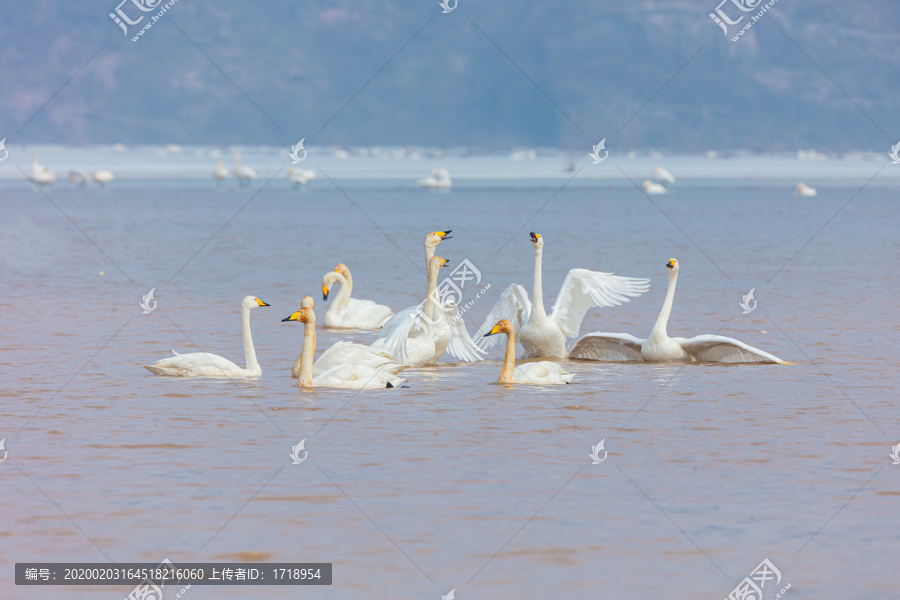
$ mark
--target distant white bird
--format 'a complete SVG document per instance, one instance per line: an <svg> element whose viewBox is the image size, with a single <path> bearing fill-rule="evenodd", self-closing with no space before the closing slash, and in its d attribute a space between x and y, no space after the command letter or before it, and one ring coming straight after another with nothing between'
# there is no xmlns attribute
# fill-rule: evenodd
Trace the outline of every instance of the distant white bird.
<svg viewBox="0 0 900 600"><path fill-rule="evenodd" d="M104 187L106 183L111 182L115 177L113 173L108 170L102 169L94 172L93 177L94 181L98 183L102 187Z"/></svg>
<svg viewBox="0 0 900 600"><path fill-rule="evenodd" d="M649 180L645 180L642 185L643 190L648 194L663 194L667 193L667 188L660 184Z"/></svg>
<svg viewBox="0 0 900 600"><path fill-rule="evenodd" d="M213 176L216 180L220 181L228 178L229 174L228 170L224 166L223 162L219 161L216 164L213 174Z"/></svg>
<svg viewBox="0 0 900 600"><path fill-rule="evenodd" d="M288 178L292 185L292 187L296 187L304 185L317 176L313 169L295 169L291 166L288 170Z"/></svg>
<svg viewBox="0 0 900 600"><path fill-rule="evenodd" d="M817 195L817 190L814 188L807 185L802 182L799 182L794 193L799 196L803 196L812 197Z"/></svg>
<svg viewBox="0 0 900 600"><path fill-rule="evenodd" d="M249 181L257 178L257 174L255 170L249 167L243 166L240 163L240 152L235 152L235 162L233 170L235 176L239 181L239 182L242 187L248 184Z"/></svg>
<svg viewBox="0 0 900 600"><path fill-rule="evenodd" d="M418 186L429 189L449 189L452 185L452 181L449 172L445 169L431 169L431 175L418 181Z"/></svg>
<svg viewBox="0 0 900 600"><path fill-rule="evenodd" d="M29 177L31 181L39 185L52 184L55 180L55 176L52 171L47 169L38 163L37 153L36 152L33 156L32 172Z"/></svg>
<svg viewBox="0 0 900 600"><path fill-rule="evenodd" d="M669 171L657 165L653 167L654 175L657 181L665 183L675 183L676 179Z"/></svg>

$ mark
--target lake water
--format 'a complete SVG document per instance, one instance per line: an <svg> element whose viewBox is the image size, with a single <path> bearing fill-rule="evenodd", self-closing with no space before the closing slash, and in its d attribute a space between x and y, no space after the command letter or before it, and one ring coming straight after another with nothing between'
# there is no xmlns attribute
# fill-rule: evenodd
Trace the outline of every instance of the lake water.
<svg viewBox="0 0 900 600"><path fill-rule="evenodd" d="M126 174L103 189L60 181L40 193L6 164L0 184L0 273L3 277L0 432L9 454L0 471L7 508L0 513L0 597L18 599L123 598L129 587L15 587L12 563L34 561L128 562L299 561L334 563L332 587L191 587L186 598L440 598L454 588L459 600L538 598L723 598L766 557L782 572L782 582L765 587L766 600L790 582L787 598L887 598L900 589L895 553L900 537L900 469L887 455L899 440L897 176L886 160L664 159L679 180L667 195L644 197L621 173L640 183L659 158L644 157L585 167L568 185L564 156L517 162L491 157L502 169L479 171L477 156L447 159L457 182L447 194L422 192L409 177L443 164L435 160L342 163L329 157L308 189L293 190L272 161L247 189L206 177L215 160L192 157L194 171L167 175L125 155L115 167ZM531 291L533 256L528 231L543 234L545 303L549 309L568 268L581 267L652 279L652 290L622 307L591 310L581 329L647 334L663 302L670 256L681 264L670 335L722 332L798 364L744 366L620 364L563 361L574 384L542 388L497 386L502 353L495 349L484 362L408 371L408 388L382 391L300 390L290 377L303 329L282 320L310 293L322 322L321 277L339 261L351 266L355 295L403 309L424 297L422 239L426 232L453 229L437 251L454 265L468 258L492 289L466 313L472 333L505 286L516 281ZM252 330L264 376L255 382L155 378L140 365L199 347L243 364L238 303L253 294L272 305L252 311ZM377 332L319 330L319 350L341 339L370 342ZM816 198L797 198L792 191L799 179L820 189ZM145 316L137 304L154 287L158 308ZM603 438L609 458L594 466L588 453ZM310 455L294 466L288 454L302 438ZM752 287L759 306L745 315L738 303ZM87 151L71 161L82 168L103 166Z"/></svg>

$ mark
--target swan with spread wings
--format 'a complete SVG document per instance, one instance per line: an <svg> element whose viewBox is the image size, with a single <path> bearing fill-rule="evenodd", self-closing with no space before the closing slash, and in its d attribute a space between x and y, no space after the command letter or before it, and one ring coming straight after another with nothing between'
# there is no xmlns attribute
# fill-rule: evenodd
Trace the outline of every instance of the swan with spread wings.
<svg viewBox="0 0 900 600"><path fill-rule="evenodd" d="M503 292L476 335L479 347L485 351L496 344L496 337L483 337L500 319L507 319L519 333L517 338L525 351L523 358L550 357L563 358L567 357L566 340L577 336L584 316L590 308L617 306L648 291L651 280L626 277L584 269L573 269L568 272L550 314L546 314L543 303L542 270L543 236L530 232L535 254L533 304L524 288L518 284L512 284Z"/></svg>

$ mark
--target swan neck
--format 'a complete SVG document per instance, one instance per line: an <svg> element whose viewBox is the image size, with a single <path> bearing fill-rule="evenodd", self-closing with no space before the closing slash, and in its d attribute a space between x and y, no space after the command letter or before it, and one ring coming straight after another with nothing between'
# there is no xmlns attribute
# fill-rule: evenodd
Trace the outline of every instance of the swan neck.
<svg viewBox="0 0 900 600"><path fill-rule="evenodd" d="M498 382L503 383L511 383L515 366L515 352L516 346L515 333L511 331L507 333L506 346L503 365Z"/></svg>
<svg viewBox="0 0 900 600"><path fill-rule="evenodd" d="M336 295L335 295L333 307L334 309L343 310L348 307L352 291L352 283L343 275L335 272L328 277L332 283L336 283L340 286Z"/></svg>
<svg viewBox="0 0 900 600"><path fill-rule="evenodd" d="M313 361L316 345L316 327L314 315L309 322L304 322L304 339L300 359L300 366L298 380L299 387L312 387L313 372L314 368Z"/></svg>
<svg viewBox="0 0 900 600"><path fill-rule="evenodd" d="M426 298L424 308L424 314L428 319L433 320L434 313L437 307L435 300L436 295L438 271L440 267L436 264L432 267L430 264L427 273L427 285Z"/></svg>
<svg viewBox="0 0 900 600"><path fill-rule="evenodd" d="M677 272L670 272L667 291L663 305L656 322L651 333L651 338L664 339L668 337L667 332L667 323L670 317L672 306L673 304L677 278Z"/></svg>
<svg viewBox="0 0 900 600"><path fill-rule="evenodd" d="M242 331L244 348L246 365L247 370L252 372L261 371L258 363L254 345L252 339L250 324L250 309L246 307L242 309Z"/></svg>
<svg viewBox="0 0 900 600"><path fill-rule="evenodd" d="M426 240L424 247L425 249L426 273L427 273L430 267L430 262L435 253L435 246L429 245Z"/></svg>
<svg viewBox="0 0 900 600"><path fill-rule="evenodd" d="M535 248L535 255L534 279L533 296L533 307L532 314L537 314L541 316L546 316L546 314L543 303L542 278L542 248Z"/></svg>

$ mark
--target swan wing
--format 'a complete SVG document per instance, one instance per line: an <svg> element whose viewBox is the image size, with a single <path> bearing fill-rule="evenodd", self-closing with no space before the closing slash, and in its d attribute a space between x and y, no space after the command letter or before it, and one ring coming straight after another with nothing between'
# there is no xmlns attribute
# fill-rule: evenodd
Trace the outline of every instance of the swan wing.
<svg viewBox="0 0 900 600"><path fill-rule="evenodd" d="M689 338L673 338L689 354L697 361L728 363L773 363L786 364L783 360L775 356L732 338L713 334L705 334Z"/></svg>
<svg viewBox="0 0 900 600"><path fill-rule="evenodd" d="M447 351L454 357L465 362L473 362L483 360L482 355L486 353L472 339L466 329L464 320L460 315L458 307L454 302L444 306L444 309L451 335L450 341L447 347Z"/></svg>
<svg viewBox="0 0 900 600"><path fill-rule="evenodd" d="M313 377L313 387L327 387L357 389L376 389L390 387L400 387L406 380L398 377L387 369L375 369L362 365L343 364L335 366Z"/></svg>
<svg viewBox="0 0 900 600"><path fill-rule="evenodd" d="M568 272L552 310L550 317L560 328L566 337L577 337L585 313L592 307L607 307L616 306L629 301L631 297L636 297L647 291L650 286L650 280L618 276L612 274L581 269L573 269Z"/></svg>
<svg viewBox="0 0 900 600"><path fill-rule="evenodd" d="M642 345L647 341L629 334L621 333L594 332L583 335L574 343L569 352L569 358L576 359L602 361L620 361L643 362L641 351Z"/></svg>
<svg viewBox="0 0 900 600"><path fill-rule="evenodd" d="M245 370L226 358L217 355L203 352L180 354L157 361L151 365L144 367L156 375L207 377L238 377L243 376Z"/></svg>
<svg viewBox="0 0 900 600"><path fill-rule="evenodd" d="M573 379L574 375L565 371L559 364L548 361L526 363L515 367L513 375L513 383L532 384L537 385L560 384L568 383Z"/></svg>
<svg viewBox="0 0 900 600"><path fill-rule="evenodd" d="M407 347L407 341L409 337L419 335L425 331L420 316L420 308L424 304L418 304L397 313L386 322L380 331L378 336L371 346L376 349L387 351L397 362L404 363L408 362Z"/></svg>
<svg viewBox="0 0 900 600"><path fill-rule="evenodd" d="M373 368L378 368L392 362L392 355L385 350L373 348L365 345L346 341L338 341L319 356L314 365L314 372L325 371L337 365L346 364L364 365Z"/></svg>
<svg viewBox="0 0 900 600"><path fill-rule="evenodd" d="M498 344L501 336L494 336L484 337L500 319L506 319L513 323L515 330L519 331L522 325L527 322L532 310L532 305L524 288L518 284L511 284L504 290L496 303L475 335L475 343L481 350L486 351Z"/></svg>

